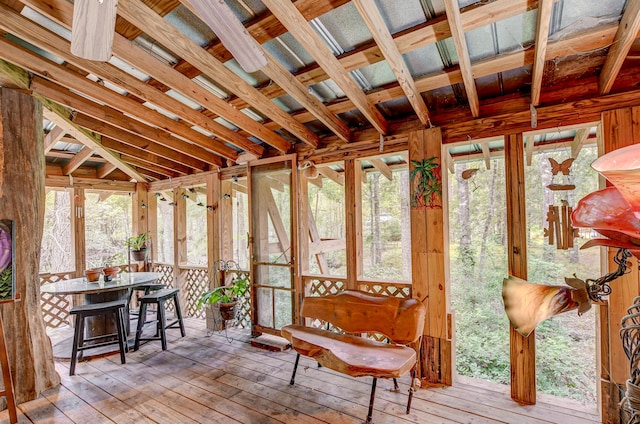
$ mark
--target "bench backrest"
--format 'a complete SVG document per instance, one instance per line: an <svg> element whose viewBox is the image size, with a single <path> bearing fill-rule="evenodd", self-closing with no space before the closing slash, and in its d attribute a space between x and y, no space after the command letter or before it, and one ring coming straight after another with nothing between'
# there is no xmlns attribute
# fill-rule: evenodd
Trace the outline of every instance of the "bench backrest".
<svg viewBox="0 0 640 424"><path fill-rule="evenodd" d="M405 299L371 294L359 291L346 290L337 294L318 297L305 297L302 306L302 316L326 321L350 333L379 333L384 335L394 342L401 344L408 344L417 340L422 334L425 321L426 307L416 299Z"/></svg>

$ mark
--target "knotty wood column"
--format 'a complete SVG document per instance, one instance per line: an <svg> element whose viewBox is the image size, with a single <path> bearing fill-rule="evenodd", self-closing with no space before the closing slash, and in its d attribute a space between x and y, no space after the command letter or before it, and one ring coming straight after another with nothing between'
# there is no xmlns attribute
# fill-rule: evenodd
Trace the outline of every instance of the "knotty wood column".
<svg viewBox="0 0 640 424"><path fill-rule="evenodd" d="M44 220L45 196L45 166L43 146L42 111L40 103L29 95L19 90L0 88L0 218L15 220L15 289L21 296L21 302L1 304L0 309L4 326L8 354L17 404L37 398L40 393L59 384L60 379L54 368L51 343L46 333L40 305L39 272L39 262ZM4 408L5 402L4 396L1 401Z"/></svg>
<svg viewBox="0 0 640 424"><path fill-rule="evenodd" d="M358 285L357 280L363 273L362 244L362 216L361 212L362 172L360 162L353 159L349 159L344 161L345 171L345 194L346 232L347 236L346 241L347 281L347 289L357 289Z"/></svg>
<svg viewBox="0 0 640 424"><path fill-rule="evenodd" d="M633 303L633 299L640 294L640 285L638 271L638 261L634 256L631 260L631 271L611 283L612 292L609 296L607 304L599 306L600 318L600 338L602 346L609 349L601 348L600 353L599 369L601 378L599 387L602 397L602 421L608 423L620 423L620 416L618 404L620 397L618 386L624 386L626 381L629 377L629 361L624 352L619 334L622 316L627 315L627 308ZM609 111L602 113L603 154L640 142L640 107L634 107ZM607 251L607 261L609 271L616 269L617 265L612 261L617 249L610 247Z"/></svg>
<svg viewBox="0 0 640 424"><path fill-rule="evenodd" d="M174 287L181 288L182 284L182 274L180 266L187 263L186 216L186 201L181 197L185 192L185 188L177 188L173 190L173 201L175 205L174 220ZM180 293L181 296L180 301L186 306L186 295L182 289Z"/></svg>
<svg viewBox="0 0 640 424"><path fill-rule="evenodd" d="M527 280L527 250L526 205L524 171L525 161L522 133L505 135L505 160L506 194L508 244L507 252L508 258L508 271L510 275ZM533 332L526 338L520 335L510 324L511 398L521 403L532 404L536 402L535 345L535 333Z"/></svg>
<svg viewBox="0 0 640 424"><path fill-rule="evenodd" d="M221 258L221 244L220 240L222 229L219 217L220 214L221 192L219 174L213 174L209 173L206 178L206 191L207 199L206 204L212 206L212 208L207 208L207 247L208 269L211 270L214 262ZM231 221L228 225L224 225L224 228L232 228ZM214 281L214 275L209 275L209 280ZM232 259L234 256L230 256L224 260ZM225 203L231 204L231 198ZM226 238L231 239L231 237Z"/></svg>
<svg viewBox="0 0 640 424"><path fill-rule="evenodd" d="M148 189L146 183L136 183L136 189L132 197L132 227L133 235L136 235L149 232L148 219ZM151 271L146 269L146 262L142 261L142 267L138 271ZM152 238L151 243L152 245L151 249L155 251L156 247L156 240Z"/></svg>
<svg viewBox="0 0 640 424"><path fill-rule="evenodd" d="M86 266L86 249L85 226L85 190L82 188L73 188L73 193L71 202L72 208L71 222L72 228L72 235L73 239L76 277L80 277L83 276ZM76 302L74 294L74 305Z"/></svg>
<svg viewBox="0 0 640 424"><path fill-rule="evenodd" d="M451 316L449 312L449 284L446 264L448 260L448 247L445 243L446 209L441 196L437 196L434 206L423 208L411 207L412 295L427 307L427 314L422 342L419 369L420 378L430 383L451 385L453 369ZM412 161L421 161L436 157L439 164L443 164L441 131L439 127L410 133L408 140L409 146L410 172L414 168ZM411 194L414 189L414 182L411 180Z"/></svg>

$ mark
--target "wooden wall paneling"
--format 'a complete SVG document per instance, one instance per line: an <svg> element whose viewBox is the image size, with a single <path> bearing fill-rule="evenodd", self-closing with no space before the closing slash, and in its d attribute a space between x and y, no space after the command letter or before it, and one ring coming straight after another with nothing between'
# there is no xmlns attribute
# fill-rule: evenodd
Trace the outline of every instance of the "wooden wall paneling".
<svg viewBox="0 0 640 424"><path fill-rule="evenodd" d="M219 199L221 199L221 191L219 173L211 173L206 176L206 197L207 195L206 205L217 205L214 207L206 209L207 225L207 247L208 269L211 270L215 261L222 258L221 253L221 242L222 234L220 216ZM214 278L212 274L208 276L210 281Z"/></svg>
<svg viewBox="0 0 640 424"><path fill-rule="evenodd" d="M148 211L148 192L147 185L143 183L137 183L135 192L133 193L132 200L132 227L133 235L143 234L149 232L148 221L147 217ZM142 268L137 268L143 271L147 271L145 262L143 261ZM155 245L156 239L151 240L152 249L155 249Z"/></svg>
<svg viewBox="0 0 640 424"><path fill-rule="evenodd" d="M58 385L61 381L55 370L51 342L46 334L40 301L39 262L45 210L45 162L43 150L42 105L23 90L0 88L0 212L0 218L14 221L15 250L14 255L15 275L15 293L19 293L21 301L2 304L0 310L5 328L10 329L6 334L6 345L14 387L15 401L21 403L37 398L44 390Z"/></svg>
<svg viewBox="0 0 640 424"><path fill-rule="evenodd" d="M505 135L505 153L506 197L508 241L508 270L510 275L527 280L527 247L526 206L524 171L525 161L524 146L522 133ZM535 335L533 331L526 339L512 328L510 324L511 398L525 404L534 404L536 400L535 349Z"/></svg>
<svg viewBox="0 0 640 424"><path fill-rule="evenodd" d="M412 295L427 306L427 314L422 342L419 369L421 378L428 383L451 385L453 377L452 359L451 320L449 309L447 268L445 264L448 260L448 253L445 243L445 213L442 196L436 196L432 206L420 207L412 205L411 210ZM443 154L441 132L439 128L433 128L409 133L409 147L410 173L415 167L414 162L420 162L435 157L440 166L439 171L442 176ZM414 181L411 180L411 193L414 193Z"/></svg>
<svg viewBox="0 0 640 424"><path fill-rule="evenodd" d="M234 259L233 230L233 204L236 195L233 191L233 184L231 179L220 180L220 190L218 194L219 198L213 198L209 199L207 205L211 206L215 209L217 205L219 229L219 247L220 251L219 258L226 260ZM227 193L230 197L226 199L223 198Z"/></svg>
<svg viewBox="0 0 640 424"><path fill-rule="evenodd" d="M619 334L622 317L626 315L627 308L633 303L633 299L640 294L640 286L637 259L631 258L631 272L620 277L611 283L612 291L608 299L608 307L606 311L608 320L608 352L602 352L601 362L603 366L610 365L608 381L604 380L602 390L602 418L615 423L620 421L618 404L620 391L629 377L629 362L623 349ZM603 112L602 117L603 154L640 142L640 108L634 107L632 108L624 108ZM614 270L617 266L612 260L617 249L607 249L608 271ZM608 360L604 357L608 353ZM605 337L604 331L602 337Z"/></svg>

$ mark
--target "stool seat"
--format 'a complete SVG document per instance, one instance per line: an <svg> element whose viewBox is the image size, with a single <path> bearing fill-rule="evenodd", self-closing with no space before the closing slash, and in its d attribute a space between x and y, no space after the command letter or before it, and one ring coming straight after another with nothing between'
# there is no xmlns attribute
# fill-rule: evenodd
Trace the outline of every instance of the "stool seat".
<svg viewBox="0 0 640 424"><path fill-rule="evenodd" d="M109 345L118 344L122 364L126 364L125 352L129 350L126 341L126 333L124 325L124 313L127 303L126 299L112 301L99 303L78 305L71 308L70 314L76 317L72 352L69 375L74 376L78 353L88 349L96 348ZM114 320L116 327L116 332L92 337L84 338L85 317L86 318L96 316L111 316ZM104 341L84 346L86 342L98 340L104 340ZM117 339L112 340L113 336Z"/></svg>
<svg viewBox="0 0 640 424"><path fill-rule="evenodd" d="M144 295L139 298L140 306L136 335L134 345L134 350L138 350L141 341L161 340L162 350L167 350L166 329L179 327L183 338L186 334L178 297L179 289L171 288L164 288L156 290ZM169 323L166 322L166 310L165 303L170 300L174 301L175 312L177 319ZM154 336L143 336L143 328L145 323L156 321L156 332ZM156 305L156 315L155 320L147 321L147 309L148 305Z"/></svg>
<svg viewBox="0 0 640 424"><path fill-rule="evenodd" d="M139 291L143 291L145 295L150 293L150 292L162 289L166 287L166 284L162 283L150 283L148 284L144 284L138 285L133 287L133 290Z"/></svg>

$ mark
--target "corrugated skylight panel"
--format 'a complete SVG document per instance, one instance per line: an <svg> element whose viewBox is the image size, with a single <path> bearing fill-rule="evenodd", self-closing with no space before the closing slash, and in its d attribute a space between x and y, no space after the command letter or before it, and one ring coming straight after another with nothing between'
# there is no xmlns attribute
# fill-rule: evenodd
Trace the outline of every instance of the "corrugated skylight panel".
<svg viewBox="0 0 640 424"><path fill-rule="evenodd" d="M181 5L165 16L165 20L176 28L188 37L194 42L200 46L204 46L208 44L217 37L213 31L205 24L185 7Z"/></svg>
<svg viewBox="0 0 640 424"><path fill-rule="evenodd" d="M444 66L441 58L435 44L431 44L426 46L425 46L409 52L403 55L404 60L411 74L415 77L443 70Z"/></svg>
<svg viewBox="0 0 640 424"><path fill-rule="evenodd" d="M555 4L554 8L561 8L561 21L558 29L561 30L572 25L577 24L580 19L584 17L599 18L619 17L622 13L624 7L627 1L623 0L564 0ZM631 1L638 1L636 0L628 0Z"/></svg>
<svg viewBox="0 0 640 424"><path fill-rule="evenodd" d="M281 36L273 39L263 45L266 51L268 52L290 72L294 72L302 68L315 62L314 60L290 33L286 33Z"/></svg>
<svg viewBox="0 0 640 424"><path fill-rule="evenodd" d="M247 73L238 63L235 59L231 59L224 63L225 66L241 78L250 85L255 86L268 82L270 78L266 76L263 72L259 71L251 73ZM222 84L225 82L221 80L219 83Z"/></svg>
<svg viewBox="0 0 640 424"><path fill-rule="evenodd" d="M371 40L372 37L365 24L354 5L351 2L334 9L323 15L317 18L328 32L330 37L336 42L343 51L348 51L353 50L357 46ZM327 36L318 28L314 28L323 39ZM331 43L327 43L336 55L335 49L331 47Z"/></svg>
<svg viewBox="0 0 640 424"><path fill-rule="evenodd" d="M423 9L419 0L405 0L401 1L395 0L376 0L376 4L391 34L394 34L408 28L410 28L426 21Z"/></svg>
<svg viewBox="0 0 640 424"><path fill-rule="evenodd" d="M191 99L172 89L168 91L167 90L166 95L167 95L195 110L199 110L202 109L202 106L192 100Z"/></svg>
<svg viewBox="0 0 640 424"><path fill-rule="evenodd" d="M213 120L224 126L232 130L233 131L237 131L239 128L227 120L221 117L218 117Z"/></svg>
<svg viewBox="0 0 640 424"><path fill-rule="evenodd" d="M496 51L495 47L496 39L495 33L491 27L491 25L487 25L465 33L465 37L470 60L473 62L484 58L491 57L496 55Z"/></svg>
<svg viewBox="0 0 640 424"><path fill-rule="evenodd" d="M150 76L140 71L136 68L114 56L112 56L108 62L110 64L132 76L144 82L150 79Z"/></svg>
<svg viewBox="0 0 640 424"><path fill-rule="evenodd" d="M325 99L329 101L345 97L345 93L330 79L328 79L320 83L310 86L315 90Z"/></svg>
<svg viewBox="0 0 640 424"><path fill-rule="evenodd" d="M303 106L298 102L289 94L283 95L274 100L278 100L277 104L282 106L283 104L285 107L285 112L289 113L303 109Z"/></svg>
<svg viewBox="0 0 640 424"><path fill-rule="evenodd" d="M159 107L149 102L144 102L143 105L148 108L156 111L163 115L168 117L173 120L177 120L179 119L177 116L170 113L162 108Z"/></svg>
<svg viewBox="0 0 640 424"><path fill-rule="evenodd" d="M366 79L368 83L372 88L376 88L389 83L393 82L397 80L395 75L389 66L386 61L382 61L359 69L359 71Z"/></svg>
<svg viewBox="0 0 640 424"><path fill-rule="evenodd" d="M261 1L257 0L226 0L226 2L229 6L240 19L243 23L266 11L267 9Z"/></svg>
<svg viewBox="0 0 640 424"><path fill-rule="evenodd" d="M25 6L20 14L29 19L52 32L63 38L67 40L71 40L71 31L62 26L27 6Z"/></svg>
<svg viewBox="0 0 640 424"><path fill-rule="evenodd" d="M154 57L167 65L172 66L178 63L179 59L170 52L158 44L156 41L145 34L142 34L134 40L134 44L141 48Z"/></svg>
<svg viewBox="0 0 640 424"><path fill-rule="evenodd" d="M192 80L201 87L211 93L222 99L227 99L231 96L220 87L212 82L204 75L199 75Z"/></svg>
<svg viewBox="0 0 640 424"><path fill-rule="evenodd" d="M66 62L65 61L25 41L21 39L16 37L9 33L8 32L5 36L8 40L25 48L33 52L54 62L60 65Z"/></svg>
<svg viewBox="0 0 640 424"><path fill-rule="evenodd" d="M208 137L212 137L215 136L211 133L198 126L193 126L190 128Z"/></svg>
<svg viewBox="0 0 640 424"><path fill-rule="evenodd" d="M510 51L521 50L526 46L534 43L536 34L537 24L537 10L531 10L531 11L496 22L496 28L498 39L499 51L496 53L502 53Z"/></svg>
<svg viewBox="0 0 640 424"><path fill-rule="evenodd" d="M128 94L128 92L119 87L109 82L110 81L103 80L92 74L87 74L86 78L94 82L98 82L101 85L119 94L124 96Z"/></svg>

